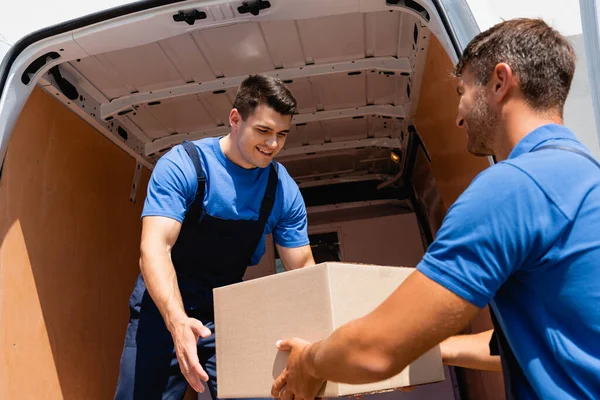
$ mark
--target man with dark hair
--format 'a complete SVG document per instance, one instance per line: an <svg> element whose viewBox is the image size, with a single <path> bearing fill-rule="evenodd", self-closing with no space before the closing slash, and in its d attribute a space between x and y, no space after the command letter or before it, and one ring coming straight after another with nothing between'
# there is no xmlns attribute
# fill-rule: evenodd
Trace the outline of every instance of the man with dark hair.
<svg viewBox="0 0 600 400"><path fill-rule="evenodd" d="M371 313L340 328L325 340L311 344L295 337L278 343L279 349L291 351L287 368L273 385L273 395L288 400L295 398L312 399L326 380L356 384L382 380L398 373L431 347L462 330L482 308L489 304L493 312L497 336L488 346L501 354L508 398L524 399L545 398L600 399L600 274L598 268L600 251L600 164L562 123L563 106L573 78L575 61L574 52L564 37L540 20L517 19L501 23L475 37L467 47L457 66L459 104L457 125L466 128L469 151L477 155L494 155L499 162L478 175L448 211L441 228L416 270L390 297ZM491 361L487 346L479 346L480 367ZM491 339L489 332L473 338L475 343Z"/></svg>
<svg viewBox="0 0 600 400"><path fill-rule="evenodd" d="M115 399L150 399L159 398L182 399L189 384L199 393L204 390L202 381L206 381L213 399L217 399L214 319L212 289L241 281L248 266L258 263L265 251L265 235L271 233L286 270L314 265L307 234L306 209L298 187L283 166L273 160L283 147L296 109L296 101L281 80L255 74L241 83L229 117L230 133L222 138L208 138L176 146L158 161L152 173L142 215L140 273L130 300L130 318L120 365L120 370Z"/></svg>

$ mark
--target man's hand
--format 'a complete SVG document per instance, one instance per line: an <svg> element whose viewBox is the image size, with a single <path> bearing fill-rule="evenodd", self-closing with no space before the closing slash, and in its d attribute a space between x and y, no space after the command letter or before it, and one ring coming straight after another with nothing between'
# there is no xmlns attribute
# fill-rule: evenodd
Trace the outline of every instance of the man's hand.
<svg viewBox="0 0 600 400"><path fill-rule="evenodd" d="M306 360L306 355L310 348L310 343L298 338L294 338L288 340L278 341L277 346L280 351L290 351L287 367L275 381L272 387L272 397L279 397L283 400L289 400L298 399L311 400L315 398L325 381L310 374Z"/></svg>
<svg viewBox="0 0 600 400"><path fill-rule="evenodd" d="M476 334L460 335L452 336L441 342L440 346L443 363L447 365L480 370L502 372L502 366L500 357L490 355L489 344L494 330L489 330Z"/></svg>
<svg viewBox="0 0 600 400"><path fill-rule="evenodd" d="M192 318L186 318L173 325L171 332L178 360L182 373L188 382L196 392L204 392L204 386L202 381L207 382L208 376L201 366L199 360L197 352L197 345L199 337L206 338L211 336L211 331L202 324L199 320Z"/></svg>

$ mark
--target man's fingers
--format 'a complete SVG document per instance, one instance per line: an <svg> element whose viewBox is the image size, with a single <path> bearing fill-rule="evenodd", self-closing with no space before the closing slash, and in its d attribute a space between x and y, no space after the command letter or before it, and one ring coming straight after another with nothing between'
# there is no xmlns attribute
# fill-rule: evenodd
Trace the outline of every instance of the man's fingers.
<svg viewBox="0 0 600 400"><path fill-rule="evenodd" d="M188 364L188 368L182 370L186 379L195 391L200 393L204 392L204 386L202 382L205 379L202 377L202 373L206 374L199 365L197 367L192 365Z"/></svg>
<svg viewBox="0 0 600 400"><path fill-rule="evenodd" d="M189 361L187 360L185 355L182 355L182 357L178 357L180 365L180 368L183 374L187 381L193 389L197 392L203 392L204 388L198 376L194 375L190 369Z"/></svg>
<svg viewBox="0 0 600 400"><path fill-rule="evenodd" d="M276 344L277 348L281 351L290 351L291 349L291 345L290 340L280 340L276 342Z"/></svg>
<svg viewBox="0 0 600 400"><path fill-rule="evenodd" d="M190 343L187 343L184 349L183 360L184 358L185 369L182 369L187 380L194 390L201 393L204 392L204 386L202 381L207 382L208 380L208 376L201 366L199 360L197 353L196 341L191 339Z"/></svg>
<svg viewBox="0 0 600 400"><path fill-rule="evenodd" d="M194 332L198 337L207 338L211 336L212 332L198 320L196 319L191 319L194 321L191 325L192 329Z"/></svg>
<svg viewBox="0 0 600 400"><path fill-rule="evenodd" d="M186 376L186 379L190 385L195 391L199 393L203 393L204 391L204 387L201 381L196 377L190 376Z"/></svg>
<svg viewBox="0 0 600 400"><path fill-rule="evenodd" d="M207 382L209 379L208 375L204 370L199 363L192 365L192 370L202 381Z"/></svg>
<svg viewBox="0 0 600 400"><path fill-rule="evenodd" d="M201 366L198 358L196 345L195 344L186 348L186 352L185 357L188 365L189 371L203 381L206 382L208 381L208 375Z"/></svg>
<svg viewBox="0 0 600 400"><path fill-rule="evenodd" d="M294 395L292 391L290 390L286 390L285 386L280 394L280 396L281 400L294 400Z"/></svg>
<svg viewBox="0 0 600 400"><path fill-rule="evenodd" d="M204 386L202 381L207 382L209 379L208 375L204 370L200 364L197 351L198 337L208 337L213 333L207 328L197 319L189 318L185 324L184 323L173 337L177 351L177 358L179 362L181 371L188 382L196 392L204 393Z"/></svg>
<svg viewBox="0 0 600 400"><path fill-rule="evenodd" d="M274 397L279 397L282 390L285 387L286 383L286 373L287 369L286 368L278 377L275 381L272 386L271 395Z"/></svg>

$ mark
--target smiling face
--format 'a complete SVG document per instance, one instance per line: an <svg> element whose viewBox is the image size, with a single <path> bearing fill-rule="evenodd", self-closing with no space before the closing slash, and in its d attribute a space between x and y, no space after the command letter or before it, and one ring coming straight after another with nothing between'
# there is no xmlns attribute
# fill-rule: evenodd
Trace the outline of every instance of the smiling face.
<svg viewBox="0 0 600 400"><path fill-rule="evenodd" d="M259 104L252 113L244 121L239 112L234 108L230 114L230 123L232 128L231 135L234 149L232 161L242 167L247 169L254 168L266 168L276 155L280 152L283 147L290 128L292 115L283 115L264 104Z"/></svg>
<svg viewBox="0 0 600 400"><path fill-rule="evenodd" d="M499 119L497 111L493 109L491 105L490 90L487 86L477 84L475 76L467 70L461 76L457 85L457 91L460 98L456 123L458 127L465 127L467 134L467 148L469 152L477 156L486 156L494 154L493 148L495 137L497 133Z"/></svg>

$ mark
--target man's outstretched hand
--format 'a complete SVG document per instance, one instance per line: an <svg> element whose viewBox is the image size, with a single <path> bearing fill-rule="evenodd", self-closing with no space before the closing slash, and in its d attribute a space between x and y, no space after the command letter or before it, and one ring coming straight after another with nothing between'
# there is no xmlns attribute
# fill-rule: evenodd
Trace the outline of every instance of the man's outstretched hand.
<svg viewBox="0 0 600 400"><path fill-rule="evenodd" d="M193 318L188 317L176 323L171 331L180 368L184 376L188 382L196 392L204 392L204 386L202 382L208 382L208 376L200 364L198 356L197 344L200 337L207 338L211 336L211 331L198 320Z"/></svg>
<svg viewBox="0 0 600 400"><path fill-rule="evenodd" d="M272 387L272 396L286 400L300 399L311 400L315 398L325 381L314 376L309 371L307 361L307 357L311 344L308 342L298 338L294 338L286 340L278 341L276 345L280 351L290 351L287 367L275 381Z"/></svg>

